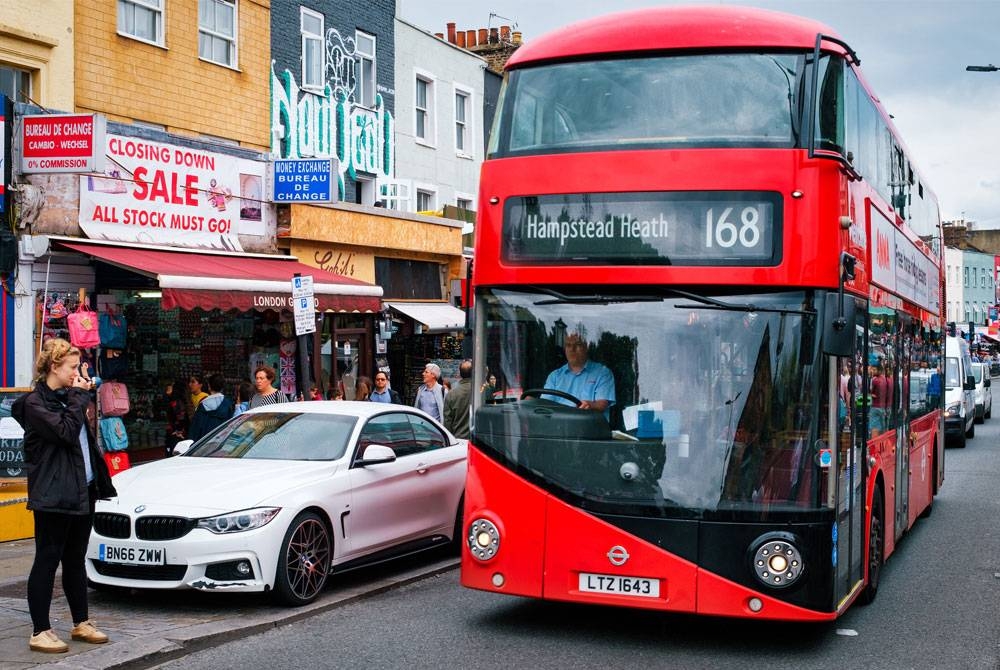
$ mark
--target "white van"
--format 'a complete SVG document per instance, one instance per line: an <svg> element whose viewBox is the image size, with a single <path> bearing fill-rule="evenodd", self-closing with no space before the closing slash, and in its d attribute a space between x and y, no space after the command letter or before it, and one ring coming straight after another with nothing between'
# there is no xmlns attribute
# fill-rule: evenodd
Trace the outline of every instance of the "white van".
<svg viewBox="0 0 1000 670"><path fill-rule="evenodd" d="M967 342L957 337L948 336L946 340L944 367L945 391L944 405L945 415L945 437L953 439L957 447L965 447L966 439L974 437L975 427L975 381L972 369L972 363Z"/></svg>

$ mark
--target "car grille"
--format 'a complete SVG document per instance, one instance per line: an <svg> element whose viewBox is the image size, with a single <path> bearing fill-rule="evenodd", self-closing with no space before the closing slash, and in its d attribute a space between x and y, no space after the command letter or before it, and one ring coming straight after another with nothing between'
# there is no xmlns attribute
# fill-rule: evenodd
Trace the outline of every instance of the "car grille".
<svg viewBox="0 0 1000 670"><path fill-rule="evenodd" d="M177 581L183 578L187 569L187 565L174 565L146 566L113 564L93 559L94 568L100 575L104 576L127 579L157 581Z"/></svg>
<svg viewBox="0 0 1000 670"><path fill-rule="evenodd" d="M181 517L158 516L139 517L135 521L137 538L145 540L171 540L183 537L196 526L198 521Z"/></svg>
<svg viewBox="0 0 1000 670"><path fill-rule="evenodd" d="M112 538L128 538L130 535L130 521L128 516L122 514L108 513L95 513L94 520L94 529L100 535Z"/></svg>

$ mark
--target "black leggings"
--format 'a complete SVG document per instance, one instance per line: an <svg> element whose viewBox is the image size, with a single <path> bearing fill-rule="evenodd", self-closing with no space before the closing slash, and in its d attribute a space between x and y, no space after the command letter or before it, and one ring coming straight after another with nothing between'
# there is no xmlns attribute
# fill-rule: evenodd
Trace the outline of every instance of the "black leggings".
<svg viewBox="0 0 1000 670"><path fill-rule="evenodd" d="M35 541L35 556L28 580L27 590L29 610L35 634L51 628L49 615L57 566L62 563L62 585L69 604L74 625L88 619L87 585L85 559L93 517L93 498L92 494L89 513L76 515L53 512L34 511Z"/></svg>

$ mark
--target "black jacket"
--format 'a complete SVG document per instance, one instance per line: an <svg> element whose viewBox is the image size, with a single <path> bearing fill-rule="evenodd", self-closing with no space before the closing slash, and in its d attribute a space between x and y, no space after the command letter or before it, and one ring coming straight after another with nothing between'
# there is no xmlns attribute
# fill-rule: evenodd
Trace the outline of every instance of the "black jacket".
<svg viewBox="0 0 1000 670"><path fill-rule="evenodd" d="M117 496L108 468L97 446L96 437L85 414L90 401L90 394L82 389L71 388L65 393L53 391L42 381L37 383L33 390L17 399L12 406L12 416L24 428L24 446L28 488L27 510L73 514L86 514L90 512L85 466L80 441L81 426L86 426L91 462L98 498L108 498Z"/></svg>

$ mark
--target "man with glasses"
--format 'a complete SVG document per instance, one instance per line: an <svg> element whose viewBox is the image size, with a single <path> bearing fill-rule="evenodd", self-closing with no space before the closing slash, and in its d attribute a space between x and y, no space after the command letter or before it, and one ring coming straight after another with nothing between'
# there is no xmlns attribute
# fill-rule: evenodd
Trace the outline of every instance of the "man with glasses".
<svg viewBox="0 0 1000 670"><path fill-rule="evenodd" d="M394 390L389 387L389 379L387 373L383 371L379 371L374 378L375 389L371 393L369 397L369 401L384 403L401 404L401 400L399 394Z"/></svg>
<svg viewBox="0 0 1000 670"><path fill-rule="evenodd" d="M580 400L579 409L607 412L608 408L615 402L615 393L614 380L611 372L606 366L589 360L588 345L583 336L577 332L569 332L565 337L563 345L567 363L549 374L543 387L570 394ZM542 397L566 405L573 405L571 401L558 396L543 394Z"/></svg>

